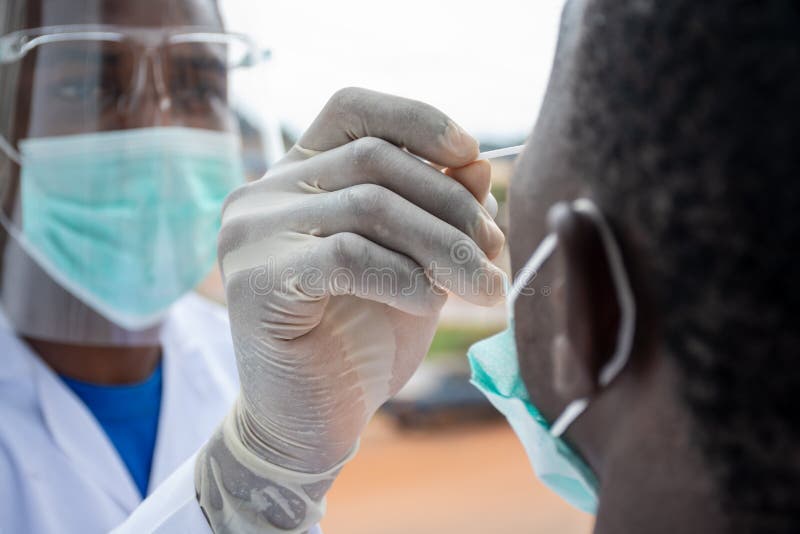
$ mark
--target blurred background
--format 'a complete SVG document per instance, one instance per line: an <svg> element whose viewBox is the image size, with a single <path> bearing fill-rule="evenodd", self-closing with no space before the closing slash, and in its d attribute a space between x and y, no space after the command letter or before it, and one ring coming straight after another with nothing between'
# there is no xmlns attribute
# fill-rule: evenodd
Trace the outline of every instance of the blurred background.
<svg viewBox="0 0 800 534"><path fill-rule="evenodd" d="M332 2L262 2L222 0L223 14L230 30L248 33L272 53L265 68L242 74L243 78L235 87L249 178L256 179L294 142L337 88L359 86L422 100L440 108L480 140L482 151L523 143L536 118L547 81L556 39L562 0L496 0L492 2L436 2L413 0L391 4L352 0ZM365 432L358 455L345 469L328 496L328 512L322 524L326 534L418 533L555 532L563 534L585 534L591 531L592 518L570 507L538 482L513 431L470 383L465 353L471 343L505 328L504 307L478 308L451 296L443 311L439 328L426 361L405 389L379 413ZM514 158L493 161L493 191L500 204L498 223L506 231L508 222L505 198ZM225 299L218 273L212 273L198 290L221 303ZM497 262L508 270L507 250Z"/></svg>

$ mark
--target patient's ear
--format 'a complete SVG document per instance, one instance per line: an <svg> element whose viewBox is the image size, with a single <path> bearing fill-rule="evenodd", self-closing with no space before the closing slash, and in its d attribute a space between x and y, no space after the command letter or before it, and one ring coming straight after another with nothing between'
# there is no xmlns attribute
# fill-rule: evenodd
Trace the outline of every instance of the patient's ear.
<svg viewBox="0 0 800 534"><path fill-rule="evenodd" d="M556 328L552 349L555 391L566 401L589 396L596 392L600 371L612 356L619 324L619 309L605 249L595 222L586 214L575 210L570 203L559 203L550 210L548 221L552 232L557 235L556 258L558 265L559 279L554 288Z"/></svg>

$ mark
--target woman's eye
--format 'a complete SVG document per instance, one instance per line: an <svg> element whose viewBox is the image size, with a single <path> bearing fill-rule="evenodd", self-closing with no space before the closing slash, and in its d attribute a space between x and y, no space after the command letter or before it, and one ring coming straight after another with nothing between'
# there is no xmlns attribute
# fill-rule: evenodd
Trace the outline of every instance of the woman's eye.
<svg viewBox="0 0 800 534"><path fill-rule="evenodd" d="M116 101L119 96L119 92L114 84L106 83L101 83L84 79L77 80L67 80L59 82L54 87L52 92L54 96L62 101L70 103L84 103L82 104L94 103L99 106L106 106Z"/></svg>
<svg viewBox="0 0 800 534"><path fill-rule="evenodd" d="M65 100L72 100L85 99L92 90L89 85L84 82L78 81L72 81L70 82L63 82L58 85L56 89L56 96L57 96Z"/></svg>
<svg viewBox="0 0 800 534"><path fill-rule="evenodd" d="M225 98L224 90L216 85L197 82L188 87L174 88L173 93L175 101L187 107L209 106L213 103Z"/></svg>

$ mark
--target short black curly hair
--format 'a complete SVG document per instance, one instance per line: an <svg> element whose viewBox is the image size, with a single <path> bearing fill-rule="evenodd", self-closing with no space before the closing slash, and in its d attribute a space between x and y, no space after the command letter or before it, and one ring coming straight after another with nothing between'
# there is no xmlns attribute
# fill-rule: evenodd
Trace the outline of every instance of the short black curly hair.
<svg viewBox="0 0 800 534"><path fill-rule="evenodd" d="M574 171L585 177L599 202L640 255L646 285L654 296L665 349L684 372L684 395L695 417L695 432L718 479L733 521L747 532L800 532L800 389L800 94L800 2L793 0L591 0L584 11L571 89L573 103L568 120Z"/></svg>

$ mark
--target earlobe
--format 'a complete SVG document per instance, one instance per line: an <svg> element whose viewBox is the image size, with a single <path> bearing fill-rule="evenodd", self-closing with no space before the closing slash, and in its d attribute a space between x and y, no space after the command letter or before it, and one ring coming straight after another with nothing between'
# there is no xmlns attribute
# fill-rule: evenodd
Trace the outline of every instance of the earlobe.
<svg viewBox="0 0 800 534"><path fill-rule="evenodd" d="M555 336L552 343L551 352L553 359L554 387L557 393L564 399L573 399L591 396L596 391L596 384L591 373L586 366L582 364L582 359L575 353L567 336L562 333Z"/></svg>

